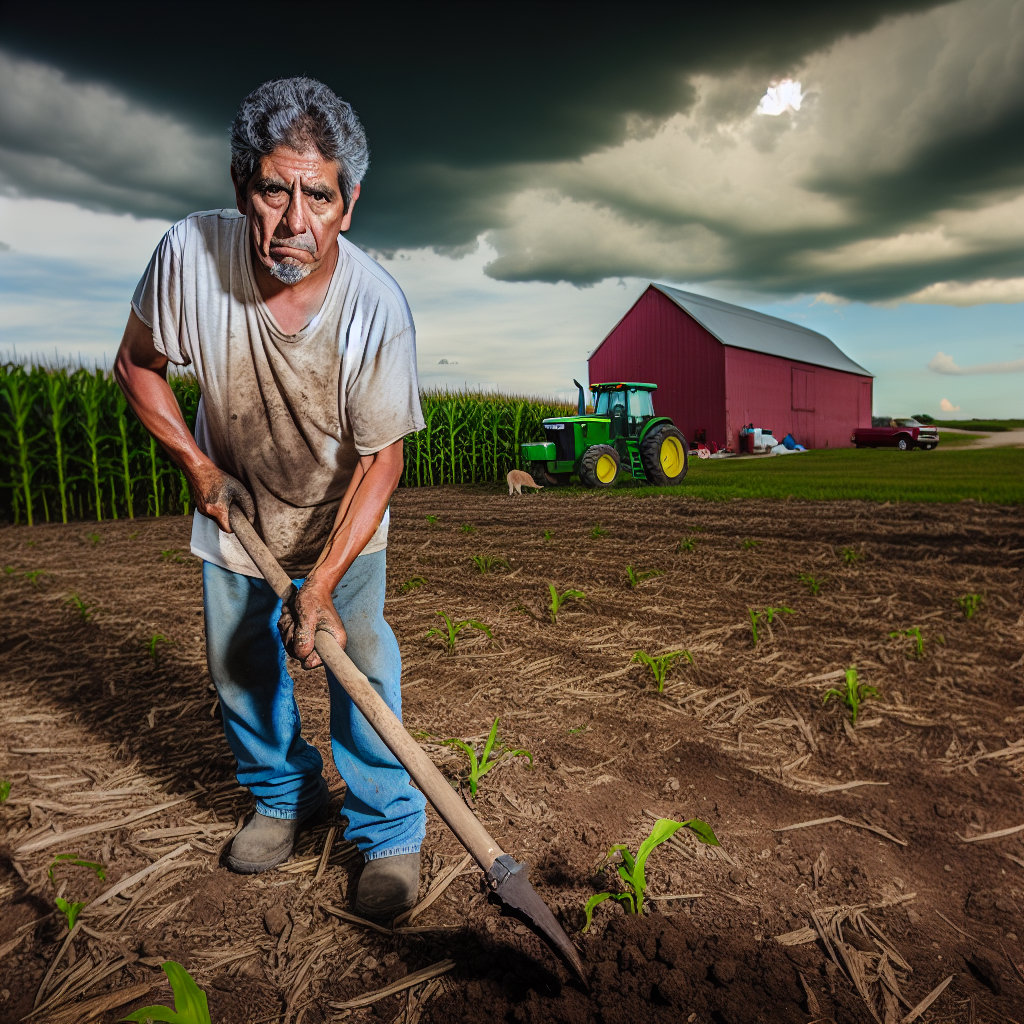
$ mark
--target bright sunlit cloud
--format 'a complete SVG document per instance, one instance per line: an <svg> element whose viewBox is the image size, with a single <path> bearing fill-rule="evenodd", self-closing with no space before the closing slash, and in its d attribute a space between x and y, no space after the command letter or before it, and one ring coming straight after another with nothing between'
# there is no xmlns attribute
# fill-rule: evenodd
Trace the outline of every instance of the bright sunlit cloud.
<svg viewBox="0 0 1024 1024"><path fill-rule="evenodd" d="M944 412L955 412L960 411L960 405L954 405L946 398L942 398L940 402L940 409Z"/></svg>
<svg viewBox="0 0 1024 1024"><path fill-rule="evenodd" d="M786 78L768 88L766 93L761 99L757 108L757 113L765 115L777 116L788 111L794 112L799 111L803 100L801 82Z"/></svg>

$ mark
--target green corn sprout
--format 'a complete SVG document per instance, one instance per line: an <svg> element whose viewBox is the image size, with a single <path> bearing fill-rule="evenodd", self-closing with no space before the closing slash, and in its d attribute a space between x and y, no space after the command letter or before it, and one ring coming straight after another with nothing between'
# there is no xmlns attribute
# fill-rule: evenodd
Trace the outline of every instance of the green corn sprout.
<svg viewBox="0 0 1024 1024"><path fill-rule="evenodd" d="M631 588L635 589L642 583L649 579L659 576L664 575L663 571L653 569L639 572L635 572L633 565L628 565L626 569L626 574L627 580Z"/></svg>
<svg viewBox="0 0 1024 1024"><path fill-rule="evenodd" d="M657 692L662 693L664 689L665 678L677 659L682 657L692 665L695 661L689 651L683 650L657 656L653 656L643 651L635 651L630 663L642 663L649 668L654 678L657 688Z"/></svg>
<svg viewBox="0 0 1024 1024"><path fill-rule="evenodd" d="M82 622L88 622L94 617L94 607L83 599L76 593L73 592L67 596L65 603L66 605L77 613Z"/></svg>
<svg viewBox="0 0 1024 1024"><path fill-rule="evenodd" d="M12 788L12 784L9 780L3 779L0 782L0 805L4 804L7 800L10 794Z"/></svg>
<svg viewBox="0 0 1024 1024"><path fill-rule="evenodd" d="M486 574L493 569L502 568L508 569L509 565L508 561L501 557L486 555L481 555L477 556L472 556L471 560L481 574Z"/></svg>
<svg viewBox="0 0 1024 1024"><path fill-rule="evenodd" d="M626 892L620 893L605 892L594 895L587 902L584 908L586 921L582 931L586 932L591 926L594 909L605 900L614 899L624 904L628 913L642 914L647 885L645 874L646 861L655 848L669 839L681 828L689 828L703 844L717 846L721 845L710 825L698 819L693 819L681 822L661 817L655 822L649 835L641 844L634 858L625 844L615 844L607 853L602 871L611 863L616 864L618 874L626 886Z"/></svg>
<svg viewBox="0 0 1024 1024"><path fill-rule="evenodd" d="M497 736L499 718L495 718L487 740L479 757L469 743L457 738L451 738L443 741L443 745L453 746L463 751L469 759L470 763L468 780L471 795L475 797L477 793L479 780L505 757L526 756L533 766L533 755L526 749L506 749Z"/></svg>
<svg viewBox="0 0 1024 1024"><path fill-rule="evenodd" d="M445 611L439 611L435 613L444 619L444 627L436 627L429 630L426 635L426 640L435 636L441 638L446 645L448 654L453 653L459 633L466 628L471 628L484 632L489 638L493 639L493 634L489 626L478 620L469 619L456 621L452 620Z"/></svg>
<svg viewBox="0 0 1024 1024"><path fill-rule="evenodd" d="M90 541L93 547L97 546L101 542L102 538L100 534L96 532L93 532L89 534L87 539Z"/></svg>
<svg viewBox="0 0 1024 1024"><path fill-rule="evenodd" d="M841 552L841 556L845 564L849 566L852 566L864 556L853 547L844 547Z"/></svg>
<svg viewBox="0 0 1024 1024"><path fill-rule="evenodd" d="M65 917L69 932L74 928L76 921L83 908L86 906L85 902L69 902L58 896L55 900L56 907Z"/></svg>
<svg viewBox="0 0 1024 1024"><path fill-rule="evenodd" d="M173 1024L212 1024L206 995L198 986L187 970L175 961L167 960L161 966L170 983L174 1000L174 1009L159 1005L146 1006L121 1019L120 1022L144 1022L148 1020Z"/></svg>
<svg viewBox="0 0 1024 1024"><path fill-rule="evenodd" d="M984 602L984 595L979 593L967 593L955 599L955 603L966 619L971 619Z"/></svg>
<svg viewBox="0 0 1024 1024"><path fill-rule="evenodd" d="M42 578L44 578L50 575L50 573L44 570L31 570L24 573L24 577L30 581L34 585L38 585L38 581Z"/></svg>
<svg viewBox="0 0 1024 1024"><path fill-rule="evenodd" d="M677 553L688 552L694 551L697 543L697 539L691 537L689 538L680 539L676 548Z"/></svg>
<svg viewBox="0 0 1024 1024"><path fill-rule="evenodd" d="M562 606L569 600L584 600L586 596L584 592L578 590L572 589L567 590L560 595L554 585L549 583L550 602L549 607L549 612L551 620L554 625L557 621L557 616Z"/></svg>
<svg viewBox="0 0 1024 1024"><path fill-rule="evenodd" d="M772 625L776 614L794 614L794 609L785 606L773 607L769 606L764 609L763 614L767 617L769 625Z"/></svg>
<svg viewBox="0 0 1024 1024"><path fill-rule="evenodd" d="M47 873L50 880L54 880L54 869L61 864L85 867L92 871L101 882L106 880L105 866L103 864L83 859L76 854L60 854L54 857L48 868Z"/></svg>
<svg viewBox="0 0 1024 1024"><path fill-rule="evenodd" d="M421 575L418 575L411 578L401 585L400 589L403 593L407 593L414 589L415 589L428 583L427 578Z"/></svg>
<svg viewBox="0 0 1024 1024"><path fill-rule="evenodd" d="M180 564L184 564L187 560L182 555L180 549L165 549L160 551L160 556L162 560Z"/></svg>
<svg viewBox="0 0 1024 1024"><path fill-rule="evenodd" d="M758 546L760 542L757 540L749 539L745 539L742 543L743 550L750 550Z"/></svg>
<svg viewBox="0 0 1024 1024"><path fill-rule="evenodd" d="M812 575L806 572L798 574L798 580L807 587L812 596L817 596L820 590L821 583Z"/></svg>
<svg viewBox="0 0 1024 1024"><path fill-rule="evenodd" d="M17 571L14 566L8 565L4 567L4 573L7 575L14 575Z"/></svg>
<svg viewBox="0 0 1024 1024"><path fill-rule="evenodd" d="M849 709L851 716L851 724L855 726L859 712L860 705L866 700L878 696L878 689L858 681L856 666L852 666L845 670L846 683L845 691L840 691L834 688L827 690L823 698L823 705L827 705L830 700L836 699L842 702Z"/></svg>
<svg viewBox="0 0 1024 1024"><path fill-rule="evenodd" d="M554 531L546 529L543 532L543 540L548 541L553 539L555 535Z"/></svg>
<svg viewBox="0 0 1024 1024"><path fill-rule="evenodd" d="M146 647L150 656L154 663L154 665L158 664L160 655L159 648L160 645L169 645L175 642L161 633L154 633L147 642Z"/></svg>
<svg viewBox="0 0 1024 1024"><path fill-rule="evenodd" d="M429 526L433 527L434 526L438 525L438 515L427 515L425 518Z"/></svg>
<svg viewBox="0 0 1024 1024"><path fill-rule="evenodd" d="M751 623L753 646L756 647L759 640L759 622L762 617L767 618L768 626L772 626L775 614L793 614L794 610L784 606L776 607L768 606L759 612L754 609L748 609L748 614Z"/></svg>
<svg viewBox="0 0 1024 1024"><path fill-rule="evenodd" d="M471 524L464 524L461 526L461 530L465 535L470 535L477 532L477 528Z"/></svg>
<svg viewBox="0 0 1024 1024"><path fill-rule="evenodd" d="M604 529L599 525L595 525L590 532L591 539L596 539L607 535L608 531Z"/></svg>
<svg viewBox="0 0 1024 1024"><path fill-rule="evenodd" d="M921 660L924 656L924 641L919 627L914 626L906 629L893 631L889 633L889 639L903 638L910 639L913 643L913 649L914 657Z"/></svg>

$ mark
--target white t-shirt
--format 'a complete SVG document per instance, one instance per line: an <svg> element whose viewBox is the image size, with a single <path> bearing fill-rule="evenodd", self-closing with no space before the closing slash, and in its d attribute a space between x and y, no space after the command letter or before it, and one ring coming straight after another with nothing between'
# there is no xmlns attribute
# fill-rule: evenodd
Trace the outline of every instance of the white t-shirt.
<svg viewBox="0 0 1024 1024"><path fill-rule="evenodd" d="M135 312L152 330L156 349L177 365L191 365L202 393L195 429L197 445L217 466L242 481L256 503L256 529L285 569L296 578L308 572L324 547L359 456L372 454L424 426L419 399L413 318L400 287L371 257L339 235L339 260L321 310L299 333L284 334L259 293L252 267L247 219L232 210L195 213L172 227L159 244L132 300ZM194 514L191 549L198 557L250 577L261 575L233 535L223 533L213 520ZM387 546L388 512L362 553L378 551Z"/></svg>

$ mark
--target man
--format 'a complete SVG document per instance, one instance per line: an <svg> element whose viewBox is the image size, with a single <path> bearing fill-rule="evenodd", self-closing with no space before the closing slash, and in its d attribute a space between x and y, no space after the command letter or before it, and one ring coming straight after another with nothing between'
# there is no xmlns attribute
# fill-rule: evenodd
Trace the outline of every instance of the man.
<svg viewBox="0 0 1024 1024"><path fill-rule="evenodd" d="M400 654L393 632L383 619L388 503L403 470L403 437L424 427L418 394L413 320L399 286L377 263L340 235L349 228L369 157L362 126L350 106L314 79L296 78L267 82L245 98L231 128L231 169L238 209L193 214L167 231L136 290L114 371L136 414L184 472L195 502L191 550L202 559L208 664L220 698L226 738L238 762L238 780L255 794L257 812L232 842L227 864L237 872L264 872L288 858L301 825L323 815L328 799L321 754L303 739L285 651L310 670L322 663L313 648L316 629L333 634L396 714L400 714ZM359 846L365 860L354 908L364 917L388 921L416 901L420 850L425 828L424 798L328 671L332 752L348 788L342 811L349 823L345 835ZM237 502L300 589L291 608L281 604L229 530L230 503ZM166 380L168 362L192 367L203 393L193 440Z"/></svg>

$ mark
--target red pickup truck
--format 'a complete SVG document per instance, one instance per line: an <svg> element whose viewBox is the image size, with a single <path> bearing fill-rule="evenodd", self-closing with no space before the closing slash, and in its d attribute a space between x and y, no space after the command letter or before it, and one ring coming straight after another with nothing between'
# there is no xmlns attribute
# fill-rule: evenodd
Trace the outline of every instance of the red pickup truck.
<svg viewBox="0 0 1024 1024"><path fill-rule="evenodd" d="M904 417L887 420L873 419L873 426L869 428L856 428L850 439L856 447L895 447L903 451L907 451L917 447L927 450L935 449L939 442L939 434L935 426L923 424L911 417Z"/></svg>

